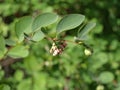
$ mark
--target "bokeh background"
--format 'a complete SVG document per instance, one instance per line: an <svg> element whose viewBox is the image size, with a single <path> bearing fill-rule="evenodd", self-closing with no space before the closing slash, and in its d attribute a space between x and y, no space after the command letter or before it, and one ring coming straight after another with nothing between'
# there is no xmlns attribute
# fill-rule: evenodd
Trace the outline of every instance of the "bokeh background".
<svg viewBox="0 0 120 90"><path fill-rule="evenodd" d="M52 46L48 44L46 40L43 40L38 43L31 45L30 55L23 59L17 60L17 62L5 66L0 68L0 88L5 87L1 90L120 90L120 9L120 0L0 0L0 31L3 31L4 37L9 38L15 39L16 37L15 33L14 28L15 21L21 17L28 15L35 15L46 12L54 12L62 16L72 13L77 13L82 14L86 16L86 20L91 21L95 21L97 24L95 28L92 31L89 36L90 36L88 42L90 44L94 51L93 55L88 57L84 55L84 48L73 44L68 42L68 46L61 56L53 57L49 52L49 48ZM51 28L49 32L51 35L55 33L55 30ZM68 36L75 32L68 31L67 34Z"/></svg>

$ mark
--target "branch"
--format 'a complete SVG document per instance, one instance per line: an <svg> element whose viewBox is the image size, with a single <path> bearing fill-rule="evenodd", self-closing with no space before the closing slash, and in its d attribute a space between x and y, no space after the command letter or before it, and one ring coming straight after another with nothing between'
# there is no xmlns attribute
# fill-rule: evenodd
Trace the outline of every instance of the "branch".
<svg viewBox="0 0 120 90"><path fill-rule="evenodd" d="M0 61L0 66L4 67L7 66L8 66L14 63L22 60L22 58L16 59L14 59L9 57L5 59Z"/></svg>

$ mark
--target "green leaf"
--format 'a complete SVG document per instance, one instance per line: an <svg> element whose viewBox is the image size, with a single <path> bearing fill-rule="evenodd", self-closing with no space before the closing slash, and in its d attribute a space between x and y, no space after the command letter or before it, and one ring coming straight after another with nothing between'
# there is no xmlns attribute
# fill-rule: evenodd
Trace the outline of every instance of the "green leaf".
<svg viewBox="0 0 120 90"><path fill-rule="evenodd" d="M20 82L17 86L17 90L31 90L32 85L31 87L32 83L31 85L32 82L30 78L29 78L22 80L22 82ZM34 90L34 89L33 88L33 90Z"/></svg>
<svg viewBox="0 0 120 90"><path fill-rule="evenodd" d="M42 72L34 74L34 90L39 90L39 89L43 90L47 90L46 87L47 81L46 83L47 78L47 74L45 73L40 73Z"/></svg>
<svg viewBox="0 0 120 90"><path fill-rule="evenodd" d="M19 82L20 81L23 79L24 75L23 71L21 70L17 70L14 75L14 79Z"/></svg>
<svg viewBox="0 0 120 90"><path fill-rule="evenodd" d="M39 30L35 32L32 38L33 41L38 41L42 40L45 36L43 32L40 30Z"/></svg>
<svg viewBox="0 0 120 90"><path fill-rule="evenodd" d="M84 36L80 38L75 36L74 38L75 42L82 42L83 40L87 40L88 38L87 34L86 36Z"/></svg>
<svg viewBox="0 0 120 90"><path fill-rule="evenodd" d="M5 42L4 38L0 33L0 50L1 52L5 52L5 48L6 50L5 46Z"/></svg>
<svg viewBox="0 0 120 90"><path fill-rule="evenodd" d="M61 32L69 30L77 27L78 26L84 21L85 17L84 15L78 14L70 14L66 16L61 19L57 26L57 33L61 33Z"/></svg>
<svg viewBox="0 0 120 90"><path fill-rule="evenodd" d="M6 48L4 52L2 51L0 51L0 59L4 58L5 56L5 52L6 54L7 50Z"/></svg>
<svg viewBox="0 0 120 90"><path fill-rule="evenodd" d="M108 71L105 71L101 73L98 78L99 78L100 82L105 84L108 83L112 82L114 80L114 76L113 73L112 73Z"/></svg>
<svg viewBox="0 0 120 90"><path fill-rule="evenodd" d="M5 72L4 71L0 69L0 81L4 78ZM0 68L1 68L1 67L0 66Z"/></svg>
<svg viewBox="0 0 120 90"><path fill-rule="evenodd" d="M52 13L45 13L43 14L42 14L36 17L33 22L32 26L32 30L35 31L37 31L38 30L42 28L40 27L44 27L49 25L57 21L58 17L56 14Z"/></svg>
<svg viewBox="0 0 120 90"><path fill-rule="evenodd" d="M5 84L1 84L0 86L0 90L10 90L10 87L9 86Z"/></svg>
<svg viewBox="0 0 120 90"><path fill-rule="evenodd" d="M27 34L31 32L31 28L32 22L33 20L31 16L24 16L26 17L22 17L18 22L16 22L15 27L16 35L19 36L17 37L21 39L23 37L25 36L22 34L26 33L27 33ZM25 38L23 38L23 39L24 39Z"/></svg>
<svg viewBox="0 0 120 90"><path fill-rule="evenodd" d="M91 30L95 27L96 23L91 23L93 22L89 23L83 28L81 32L78 32L78 36L80 39L84 39L86 36L90 31Z"/></svg>
<svg viewBox="0 0 120 90"><path fill-rule="evenodd" d="M28 56L29 53L27 48L24 46L18 45L14 47L9 50L8 55L11 57L16 58L20 58Z"/></svg>
<svg viewBox="0 0 120 90"><path fill-rule="evenodd" d="M16 42L10 39L6 39L5 41L6 45L13 46L17 45L16 44Z"/></svg>
<svg viewBox="0 0 120 90"><path fill-rule="evenodd" d="M24 66L29 73L33 73L39 71L41 67L40 66L40 65L36 59L36 57L32 55L28 56L30 57L25 58L24 62Z"/></svg>

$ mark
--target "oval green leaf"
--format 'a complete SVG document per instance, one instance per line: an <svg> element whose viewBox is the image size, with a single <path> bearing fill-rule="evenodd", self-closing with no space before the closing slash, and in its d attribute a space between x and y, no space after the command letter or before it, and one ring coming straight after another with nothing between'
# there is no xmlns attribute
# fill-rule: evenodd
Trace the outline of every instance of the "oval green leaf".
<svg viewBox="0 0 120 90"><path fill-rule="evenodd" d="M31 28L32 23L33 19L31 16L24 16L26 17L22 17L17 23L16 21L15 28L16 34L18 38L21 38L25 36L22 34L26 33L27 34L31 32L32 31Z"/></svg>
<svg viewBox="0 0 120 90"><path fill-rule="evenodd" d="M22 58L28 56L29 53L28 48L27 48L24 46L18 45L9 50L8 55L9 56L15 58Z"/></svg>
<svg viewBox="0 0 120 90"><path fill-rule="evenodd" d="M78 14L70 14L66 16L61 19L57 26L57 33L61 33L61 32L69 30L77 27L78 26L84 21L85 17L84 15Z"/></svg>
<svg viewBox="0 0 120 90"><path fill-rule="evenodd" d="M99 76L98 79L99 77L100 82L106 84L112 82L114 80L114 76L113 73L112 73L108 71L104 71L106 72L102 72Z"/></svg>
<svg viewBox="0 0 120 90"><path fill-rule="evenodd" d="M33 22L32 26L32 30L35 31L39 30L41 27L44 27L49 25L57 21L58 17L56 14L52 13L45 13L43 14L42 14L36 17Z"/></svg>
<svg viewBox="0 0 120 90"><path fill-rule="evenodd" d="M38 41L42 40L45 36L43 32L40 30L39 30L35 32L32 38L33 41Z"/></svg>
<svg viewBox="0 0 120 90"><path fill-rule="evenodd" d="M78 32L78 36L81 40L82 39L85 37L86 37L86 36L90 31L91 30L95 27L96 23L91 23L93 22L89 23L83 28L81 32Z"/></svg>

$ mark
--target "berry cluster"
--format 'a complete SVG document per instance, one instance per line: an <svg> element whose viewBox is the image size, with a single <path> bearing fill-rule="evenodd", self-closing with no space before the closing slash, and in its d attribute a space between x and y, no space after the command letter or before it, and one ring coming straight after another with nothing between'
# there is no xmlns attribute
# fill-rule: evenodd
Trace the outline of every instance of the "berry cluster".
<svg viewBox="0 0 120 90"><path fill-rule="evenodd" d="M64 50L67 45L66 41L64 40L57 40L59 41L54 41L50 50L50 53L54 56L61 54Z"/></svg>

